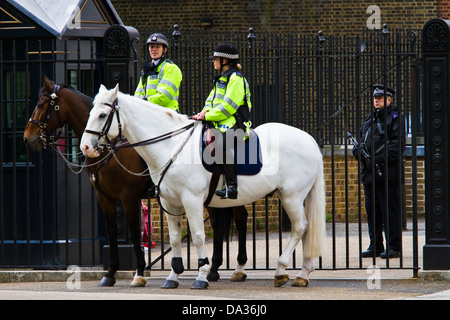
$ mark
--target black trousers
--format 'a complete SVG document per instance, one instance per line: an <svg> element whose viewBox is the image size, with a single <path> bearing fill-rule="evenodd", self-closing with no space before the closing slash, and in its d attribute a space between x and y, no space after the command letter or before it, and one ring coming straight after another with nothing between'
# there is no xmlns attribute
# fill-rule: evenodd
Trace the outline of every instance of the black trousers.
<svg viewBox="0 0 450 320"><path fill-rule="evenodd" d="M225 176L228 187L232 186L237 188L237 180L236 169L234 161L234 151L236 143L236 138L227 139L227 135L228 131L222 134L223 152L223 160L222 169ZM233 128L228 130L234 130L234 126Z"/></svg>
<svg viewBox="0 0 450 320"><path fill-rule="evenodd" d="M365 206L367 214L369 235L370 239L370 248L379 251L384 251L382 232L384 228L386 241L389 243L389 250L400 251L401 226L400 197L400 189L398 184L388 184L388 192L386 192L386 187L384 183L377 183L375 186L375 199L373 199L372 190L372 184L364 184L365 200ZM373 200L375 203L375 210L373 213ZM388 207L386 212L386 201L388 201Z"/></svg>

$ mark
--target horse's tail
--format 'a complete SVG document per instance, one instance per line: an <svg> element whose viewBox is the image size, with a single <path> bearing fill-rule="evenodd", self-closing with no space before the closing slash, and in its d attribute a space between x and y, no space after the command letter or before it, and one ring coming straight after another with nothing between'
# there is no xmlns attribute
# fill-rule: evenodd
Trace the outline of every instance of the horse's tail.
<svg viewBox="0 0 450 320"><path fill-rule="evenodd" d="M305 200L305 211L308 224L307 230L303 237L303 252L304 258L312 258L320 256L322 253L324 248L326 235L326 224L325 215L326 207L325 188L323 166L322 160L314 184Z"/></svg>

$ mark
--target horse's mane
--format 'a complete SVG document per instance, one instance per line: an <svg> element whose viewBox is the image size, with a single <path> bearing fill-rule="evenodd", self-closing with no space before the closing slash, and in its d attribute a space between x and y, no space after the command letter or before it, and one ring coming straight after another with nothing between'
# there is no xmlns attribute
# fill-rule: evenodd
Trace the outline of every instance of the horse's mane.
<svg viewBox="0 0 450 320"><path fill-rule="evenodd" d="M74 92L89 102L91 105L94 99L92 97L88 96L85 94L72 87L70 84L65 83L60 85L61 88L65 88L70 90Z"/></svg>
<svg viewBox="0 0 450 320"><path fill-rule="evenodd" d="M155 108L166 115L171 118L171 120L175 123L180 122L178 123L183 123L188 119L187 115L178 113L178 112L169 108L160 106L149 101L144 100L138 97L133 96L122 92L119 92L119 94L126 97L130 99L134 99L133 103L139 104L144 107L148 107Z"/></svg>
<svg viewBox="0 0 450 320"><path fill-rule="evenodd" d="M79 91L70 85L70 84L65 83L63 84L59 84L60 88L64 88L72 91L83 98L85 100L90 104L92 104L93 100L93 98ZM39 95L40 96L43 94L46 87L44 86L40 88Z"/></svg>

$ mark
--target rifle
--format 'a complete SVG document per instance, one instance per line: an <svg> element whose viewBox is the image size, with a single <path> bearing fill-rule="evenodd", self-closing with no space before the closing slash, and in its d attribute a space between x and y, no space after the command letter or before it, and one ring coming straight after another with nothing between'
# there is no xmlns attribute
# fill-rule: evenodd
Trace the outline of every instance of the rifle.
<svg viewBox="0 0 450 320"><path fill-rule="evenodd" d="M367 167L369 170L371 167L371 157L370 155L364 147L359 148L359 144L358 142L353 136L350 132L347 132L347 139L349 139L352 144L357 148L360 149L362 157L363 157ZM377 164L375 164L375 167L377 175L381 177L382 176L382 172L380 166Z"/></svg>

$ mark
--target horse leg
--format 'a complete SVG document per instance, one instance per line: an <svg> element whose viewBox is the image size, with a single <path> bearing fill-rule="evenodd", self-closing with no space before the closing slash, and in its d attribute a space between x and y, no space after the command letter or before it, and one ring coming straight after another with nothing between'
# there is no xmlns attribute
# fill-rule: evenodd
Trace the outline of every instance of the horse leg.
<svg viewBox="0 0 450 320"><path fill-rule="evenodd" d="M304 287L308 286L309 282L309 281L308 277L311 272L314 271L313 259L311 258L304 257L303 260L303 264L301 272L297 275L296 279L293 281L292 286L297 287Z"/></svg>
<svg viewBox="0 0 450 320"><path fill-rule="evenodd" d="M107 235L109 246L109 267L107 273L103 277L97 286L103 287L107 287L114 286L115 282L115 274L119 268L119 258L117 238L117 233L118 233L116 221L116 200L107 200L98 193L96 194L105 217Z"/></svg>
<svg viewBox="0 0 450 320"><path fill-rule="evenodd" d="M211 269L207 277L207 281L217 281L221 278L218 272L218 268L222 265L223 261L223 244L224 236L228 234L231 221L231 213L229 208L207 208L210 218L211 223L213 230L213 252Z"/></svg>
<svg viewBox="0 0 450 320"><path fill-rule="evenodd" d="M172 250L172 254L171 271L169 275L166 279L161 288L166 289L174 289L178 287L179 283L178 278L180 274L184 272L184 268L182 258L181 242L182 216L176 216L170 215L166 213L166 218L168 222L168 227L169 233L170 243ZM163 203L164 207L167 206Z"/></svg>
<svg viewBox="0 0 450 320"><path fill-rule="evenodd" d="M277 268L275 274L274 286L277 287L283 286L290 279L285 269L288 265L293 252L305 232L307 228L307 220L304 212L303 201L304 198L296 194L289 197L282 198L282 203L291 221L291 238L277 262Z"/></svg>
<svg viewBox="0 0 450 320"><path fill-rule="evenodd" d="M218 269L222 263L223 257L223 234L219 235L219 229L218 224L220 217L219 213L220 209L218 208L214 208L208 207L207 210L209 215L210 221L213 231L213 249L212 262L211 269L207 277L207 281L216 281L220 279L220 275L218 273Z"/></svg>
<svg viewBox="0 0 450 320"><path fill-rule="evenodd" d="M232 276L231 281L234 282L242 282L246 280L247 276L245 272L245 265L247 261L246 240L247 227L247 223L248 213L244 205L239 207L233 207L234 219L235 223L238 233L238 255L237 260L238 264Z"/></svg>
<svg viewBox="0 0 450 320"><path fill-rule="evenodd" d="M141 229L140 222L141 218L140 213L140 199L130 196L125 198L126 200L122 201L125 213L126 213L131 242L132 242L137 261L137 268L136 273L133 280L130 285L130 287L143 287L147 282L144 277L145 261L144 253L141 244Z"/></svg>
<svg viewBox="0 0 450 320"><path fill-rule="evenodd" d="M203 207L200 200L196 196L190 195L182 199L186 212L191 232L192 239L195 246L197 250L198 260L199 274L191 288L194 289L207 289L209 285L207 278L210 268L209 261L206 254L205 241L205 232L203 218Z"/></svg>

